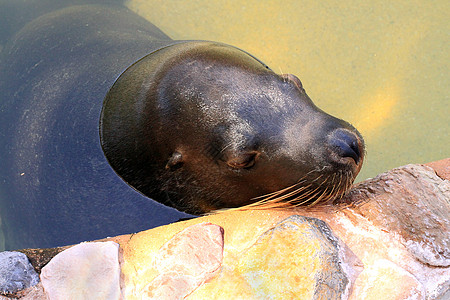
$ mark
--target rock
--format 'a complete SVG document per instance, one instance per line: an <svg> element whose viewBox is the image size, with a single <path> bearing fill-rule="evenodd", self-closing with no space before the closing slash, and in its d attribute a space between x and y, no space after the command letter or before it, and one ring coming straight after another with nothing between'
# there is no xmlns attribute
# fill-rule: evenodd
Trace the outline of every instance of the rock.
<svg viewBox="0 0 450 300"><path fill-rule="evenodd" d="M132 265L132 272L124 271L125 283L136 282L134 288L127 290L126 299L182 299L194 291L205 282L215 276L222 264L224 240L223 229L219 226L207 222L190 226L178 233L163 245L152 255L144 249L140 253L134 248L134 256L125 258L125 265ZM129 250L129 245L135 247L142 237L138 235L126 246L124 251Z"/></svg>
<svg viewBox="0 0 450 300"><path fill-rule="evenodd" d="M357 279L357 283L354 291L351 300L366 299L364 300L393 299L403 299L416 300L425 299L426 293L421 283L410 273L401 268L392 262L385 259L374 260L372 265L367 266Z"/></svg>
<svg viewBox="0 0 450 300"><path fill-rule="evenodd" d="M7 294L11 294L16 292L30 287L37 284L39 281L39 276L33 268L28 259L27 256L19 252L5 251L0 253L0 293Z"/></svg>
<svg viewBox="0 0 450 300"><path fill-rule="evenodd" d="M231 256L228 263L224 265L220 275L216 278L191 295L190 299L243 299L293 299L301 297L305 299L345 299L348 295L356 276L361 270L359 260L338 239L324 222L314 218L292 215L277 224L259 236L254 244L247 248L237 251L233 246L225 247L227 256Z"/></svg>
<svg viewBox="0 0 450 300"><path fill-rule="evenodd" d="M349 193L349 199L358 214L370 220L377 227L390 232L399 234L403 238L402 242L417 259L428 265L440 267L450 267L450 184L447 180L443 180L429 167L417 165L407 165L379 175L372 180L362 183Z"/></svg>
<svg viewBox="0 0 450 300"><path fill-rule="evenodd" d="M119 255L119 245L113 242L93 242L91 243L82 243L65 250L57 255L43 268L40 276L46 296L50 299L121 299L121 294L119 280L120 276Z"/></svg>
<svg viewBox="0 0 450 300"><path fill-rule="evenodd" d="M331 205L282 209L234 209L129 235L112 238L121 248L122 295L128 299L149 298L224 299L295 298L358 299L450 299L450 183L448 174L450 159L424 165L409 165L397 168L356 185L343 199ZM91 288L93 281L117 290L118 285L115 279L103 284L103 279L70 271L70 276L78 285L63 284L80 290ZM96 257L73 251L72 256L81 258L89 273L103 273L96 271L88 263L96 261ZM53 252L46 250L47 259L33 259L37 268L60 249ZM38 250L25 252L29 255L38 255ZM34 293L39 294L39 285L34 288ZM68 249L51 260L51 264Z"/></svg>
<svg viewBox="0 0 450 300"><path fill-rule="evenodd" d="M333 230L363 262L365 270L379 270L376 265L381 261L390 261L398 272L363 272L356 283L357 291L365 290L361 286L367 286L374 283L390 282L391 286L402 290L402 295L408 295L408 290L398 274L411 274L422 287L417 286L413 289L418 291L427 299L437 299L449 291L450 287L450 240L450 182L437 175L434 169L427 166L415 165L406 165L392 170L359 184L351 190L344 200L347 206L339 209L333 215L324 211L313 214L327 222ZM376 288L367 290L367 298L379 297L380 292ZM411 289L414 284L409 279ZM368 275L373 274L374 278Z"/></svg>
<svg viewBox="0 0 450 300"><path fill-rule="evenodd" d="M28 288L15 294L14 296L22 300L47 300L47 296L46 296L41 283L40 281L37 285Z"/></svg>
<svg viewBox="0 0 450 300"><path fill-rule="evenodd" d="M337 239L325 223L317 219L298 216L288 216L272 225L267 222L260 231L255 222L246 227L229 219L226 222L225 236L232 238L223 244L223 263L218 257L222 255L222 230L209 230L216 235L204 233L203 227L222 228L218 226L206 223L192 225L176 234L167 242L158 237L170 236L183 224L178 223L135 234L127 243L122 245L124 262L122 269L126 290L124 294L127 299L139 299L144 295L151 298L159 298L163 295L172 295L167 299L179 299L189 294L189 299L240 298L270 298L282 294L288 297L301 294L333 299L343 297L349 293L352 284L361 268L361 264L348 248ZM231 215L240 215L235 219L256 221L251 212L235 212ZM227 213L205 217L212 222L224 222L223 216L233 217ZM185 225L198 222L200 218L188 221ZM203 279L193 280L203 273ZM165 235L160 234L165 229Z"/></svg>
<svg viewBox="0 0 450 300"><path fill-rule="evenodd" d="M431 162L424 165L427 166L431 168L435 171L437 175L443 179L450 180L450 158L447 158L442 160Z"/></svg>
<svg viewBox="0 0 450 300"><path fill-rule="evenodd" d="M27 249L17 250L20 252L24 254L28 257L30 262L33 266L35 270L39 273L41 272L42 267L46 265L51 259L59 253L69 248L70 248L70 246L67 246L63 247L50 248L40 249Z"/></svg>

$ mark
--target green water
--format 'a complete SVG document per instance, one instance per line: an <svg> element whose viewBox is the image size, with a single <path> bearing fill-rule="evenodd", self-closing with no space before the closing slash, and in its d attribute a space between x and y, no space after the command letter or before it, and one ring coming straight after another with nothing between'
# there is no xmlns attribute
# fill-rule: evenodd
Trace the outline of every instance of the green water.
<svg viewBox="0 0 450 300"><path fill-rule="evenodd" d="M366 161L358 180L362 180L398 166L410 163L423 163L450 157L449 61L450 1L379 1L293 1L223 1L129 0L127 6L152 22L174 39L201 39L218 41L234 45L251 53L262 60L278 73L292 73L300 77L309 95L319 107L331 114L351 122L364 136L367 147Z"/></svg>

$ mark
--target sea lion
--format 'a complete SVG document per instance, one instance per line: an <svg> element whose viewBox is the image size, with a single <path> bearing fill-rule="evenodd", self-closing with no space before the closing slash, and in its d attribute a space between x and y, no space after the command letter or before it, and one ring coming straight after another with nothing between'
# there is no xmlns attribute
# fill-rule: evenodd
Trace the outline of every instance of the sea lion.
<svg viewBox="0 0 450 300"><path fill-rule="evenodd" d="M170 46L149 54L126 70L117 80L106 96L101 117L101 139L104 152L111 165L122 178L136 189L153 199L188 213L199 214L218 209L243 206L254 202L257 197L279 191L284 191L265 199L272 204L283 199L279 205L317 202L339 196L349 187L362 164L363 154L363 141L358 132L349 124L325 113L316 107L306 94L299 79L293 75L277 75L263 63L244 51L227 45L211 42L189 42Z"/></svg>
<svg viewBox="0 0 450 300"><path fill-rule="evenodd" d="M51 247L142 230L169 223L188 216L180 211L196 214L224 208L247 205L261 200L263 204L289 205L324 201L340 195L348 188L361 167L364 154L364 143L359 133L348 123L328 115L316 107L306 94L299 79L292 75L277 75L261 62L249 54L232 46L211 42L174 41L153 25L122 6L85 5L67 7L42 15L26 25L8 41L2 52L0 67L0 152L2 163L0 174L0 206L7 249L31 247Z"/></svg>

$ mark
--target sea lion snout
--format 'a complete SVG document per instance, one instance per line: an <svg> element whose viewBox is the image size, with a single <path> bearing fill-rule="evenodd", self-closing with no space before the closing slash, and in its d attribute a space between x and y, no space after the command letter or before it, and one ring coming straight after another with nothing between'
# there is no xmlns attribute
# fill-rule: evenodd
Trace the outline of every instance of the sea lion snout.
<svg viewBox="0 0 450 300"><path fill-rule="evenodd" d="M361 138L354 133L342 128L338 128L332 132L329 136L328 140L329 144L328 146L335 155L331 156L336 158L336 160L341 161L349 162L353 163L357 166L362 161L364 152L363 147L363 142Z"/></svg>

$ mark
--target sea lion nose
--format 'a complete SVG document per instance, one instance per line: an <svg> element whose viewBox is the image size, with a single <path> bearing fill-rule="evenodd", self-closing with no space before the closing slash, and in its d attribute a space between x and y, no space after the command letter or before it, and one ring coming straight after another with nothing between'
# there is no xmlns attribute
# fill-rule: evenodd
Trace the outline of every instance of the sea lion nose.
<svg viewBox="0 0 450 300"><path fill-rule="evenodd" d="M330 147L339 157L344 158L352 158L357 165L361 159L362 148L361 144L357 135L349 131L341 129L336 129L330 136L329 141Z"/></svg>

